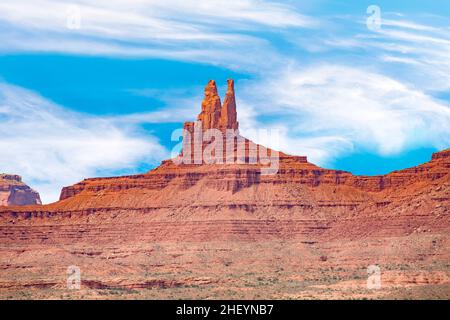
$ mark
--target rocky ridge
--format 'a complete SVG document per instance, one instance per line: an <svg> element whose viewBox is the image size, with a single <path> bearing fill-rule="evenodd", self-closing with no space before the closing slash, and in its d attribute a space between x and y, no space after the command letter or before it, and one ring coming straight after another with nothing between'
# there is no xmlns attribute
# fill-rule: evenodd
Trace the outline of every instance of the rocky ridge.
<svg viewBox="0 0 450 320"><path fill-rule="evenodd" d="M447 209L449 204L448 187L450 180L450 154L449 149L433 154L431 161L415 167L392 172L386 175L372 176L357 176L345 171L322 168L308 162L306 156L292 156L278 151L278 170L276 174L265 175L260 172L264 164L236 163L228 164L224 155L223 162L210 164L181 163L172 159L163 161L160 166L144 174L118 177L87 179L75 185L63 188L59 202L42 207L17 209L15 214L26 211L28 216L38 216L53 215L82 212L109 212L113 211L152 212L151 219L165 219L169 216L174 217L186 218L181 212L190 211L189 219L201 218L205 212L213 210L217 219L226 218L229 210L249 218L246 213L257 212L260 217L283 218L282 212L287 211L291 215L308 215L329 212L333 217L337 214L346 215L362 212L379 215L385 212L396 212L400 206L410 205L424 198L411 213L415 212L423 206L426 212ZM234 129L237 133L233 143L239 136L233 80L229 80L224 104L222 105L214 81L209 81L205 89L205 96L197 122L186 122L184 127L188 133L198 124L205 130L216 129L222 132L228 129ZM255 149L265 148L243 137L245 144L245 159L249 159L249 150L253 144ZM267 148L268 155L277 152ZM184 145L180 157L186 151ZM206 147L203 143L200 153ZM236 147L233 154L236 160Z"/></svg>
<svg viewBox="0 0 450 320"><path fill-rule="evenodd" d="M18 175L4 174L0 174L0 206L16 206L41 204L41 202L39 194L24 183L22 182L22 178Z"/></svg>

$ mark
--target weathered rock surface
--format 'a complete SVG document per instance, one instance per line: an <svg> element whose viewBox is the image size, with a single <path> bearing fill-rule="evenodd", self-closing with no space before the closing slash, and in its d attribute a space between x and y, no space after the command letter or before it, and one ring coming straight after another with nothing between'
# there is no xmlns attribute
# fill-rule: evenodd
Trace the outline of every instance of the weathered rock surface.
<svg viewBox="0 0 450 320"><path fill-rule="evenodd" d="M205 89L205 96L202 102L201 111L196 120L200 122L203 130L212 129L217 129L223 131L229 129L238 130L239 125L237 119L236 103L234 87L234 81L231 79L228 80L228 86L223 105L221 105L221 100L218 94L217 87L214 80L209 81ZM195 122L185 122L185 129L193 128Z"/></svg>
<svg viewBox="0 0 450 320"><path fill-rule="evenodd" d="M0 174L0 206L17 206L28 205L41 204L41 202L39 194L24 183L22 181L21 177L17 175L4 174Z"/></svg>
<svg viewBox="0 0 450 320"><path fill-rule="evenodd" d="M210 80L207 85L205 89L205 97L202 103L202 108L197 120L201 121L204 129L218 128L221 118L221 101L217 89L216 84L214 80Z"/></svg>
<svg viewBox="0 0 450 320"><path fill-rule="evenodd" d="M225 129L232 129L237 130L238 128L237 114L236 107L236 103L234 87L234 82L231 78L226 82L228 82L228 87L224 101L221 111L221 116L219 126L222 130Z"/></svg>

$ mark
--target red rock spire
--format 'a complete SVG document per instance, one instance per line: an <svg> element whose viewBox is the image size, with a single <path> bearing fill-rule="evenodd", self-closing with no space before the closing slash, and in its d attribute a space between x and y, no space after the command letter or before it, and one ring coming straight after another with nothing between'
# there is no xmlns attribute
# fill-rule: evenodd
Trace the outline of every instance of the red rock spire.
<svg viewBox="0 0 450 320"><path fill-rule="evenodd" d="M214 128L219 128L219 124L221 115L221 103L220 98L218 94L216 84L214 80L210 80L207 85L205 89L205 95L204 99L202 103L202 110L197 119L202 122L203 130Z"/></svg>
<svg viewBox="0 0 450 320"><path fill-rule="evenodd" d="M228 81L228 87L223 105L221 105L221 102L214 79L209 81L205 89L205 96L202 102L202 110L197 119L202 122L202 126L203 130L215 128L220 130L233 129L237 130L238 128L236 105L234 86L234 81L230 78Z"/></svg>
<svg viewBox="0 0 450 320"><path fill-rule="evenodd" d="M223 105L221 111L220 125L221 129L233 129L238 130L237 114L236 109L236 104L234 88L234 80L227 79L228 87Z"/></svg>

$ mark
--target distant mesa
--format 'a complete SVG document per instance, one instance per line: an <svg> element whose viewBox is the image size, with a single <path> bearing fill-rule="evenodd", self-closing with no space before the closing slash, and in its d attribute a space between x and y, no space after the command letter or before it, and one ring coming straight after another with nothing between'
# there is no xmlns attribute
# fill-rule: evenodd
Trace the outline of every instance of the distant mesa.
<svg viewBox="0 0 450 320"><path fill-rule="evenodd" d="M86 179L74 185L62 189L60 201L50 208L58 212L63 207L65 211L80 212L115 210L119 208L126 210L151 210L154 216L163 216L186 211L195 216L205 214L210 211L227 213L244 208L246 212L257 212L261 216L269 216L276 215L287 208L296 214L310 210L322 214L329 209L332 213L365 212L379 213L383 205L391 205L393 211L400 210L393 207L403 205L408 195L417 200L418 189L422 190L428 204L435 202L447 202L448 198L435 195L431 198L428 189L447 183L450 176L449 171L450 152L446 150L434 154L431 161L413 168L409 168L378 176L357 176L345 171L322 168L309 162L306 156L290 155L264 147L241 136L239 132L234 85L233 80L228 80L228 87L223 104L219 96L215 81L211 80L206 85L200 113L195 121L185 122L184 127L183 147L178 157L162 161L161 165L144 174L131 176ZM221 162L205 163L204 156L199 163L195 161L209 147L201 142L199 148L195 141L195 133L200 127L205 135L207 130L223 133L230 131L235 132L235 136L232 140L233 144L239 139L244 139L244 162L236 161L239 150L232 148L231 161L228 152L230 139L223 142L223 157L214 150L214 156ZM252 150L256 150L259 158L259 149L264 149L271 155L275 152L278 156L278 167L275 175L265 175L261 172L265 164L249 162ZM402 189L402 197L397 194Z"/></svg>
<svg viewBox="0 0 450 320"><path fill-rule="evenodd" d="M449 199L447 195L450 176L450 149L433 154L431 161L418 166L376 176L358 176L345 171L322 168L309 162L306 156L290 155L267 148L242 137L239 132L234 85L233 80L228 80L228 88L222 104L215 81L210 80L206 86L200 112L196 121L184 123L185 132L194 137L197 128L221 132L235 131L233 142L244 139L244 162L237 161L239 150L233 148L231 154L232 162L227 150L229 140L225 141L222 154L214 151L214 157L223 161L208 163L195 161L208 146L202 144L197 148L192 140L184 142L179 156L162 161L161 165L145 173L136 175L104 178L90 178L62 189L59 201L51 205L36 207L35 212L30 208L14 210L13 215L17 215L20 210L25 216L57 215L82 216L89 213L109 214L118 210L122 213L152 212L152 218L164 219L187 215L192 219L211 215L223 217L229 214L245 214L258 211L258 217L273 217L283 212L287 215L317 214L335 216L337 212L342 215L353 214L374 214L398 212L412 214L420 209L425 213L438 212L449 207ZM19 205L40 203L38 194L22 183L20 178L3 178L2 205ZM273 163L253 162L252 150L258 150L257 156L260 160L261 149L278 155L276 173L269 175L263 174L263 169L270 168ZM176 162L180 158L194 161ZM411 202L418 202L416 207L410 206Z"/></svg>
<svg viewBox="0 0 450 320"><path fill-rule="evenodd" d="M39 193L30 188L29 186L22 182L22 178L18 175L6 174L0 174L0 206L12 206L35 205L40 205L41 203Z"/></svg>

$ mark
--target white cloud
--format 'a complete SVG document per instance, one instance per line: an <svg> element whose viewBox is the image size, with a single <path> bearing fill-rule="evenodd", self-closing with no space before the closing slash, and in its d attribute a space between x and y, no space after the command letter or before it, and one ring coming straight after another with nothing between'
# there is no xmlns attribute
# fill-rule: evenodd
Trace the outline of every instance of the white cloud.
<svg viewBox="0 0 450 320"><path fill-rule="evenodd" d="M328 36L318 45L318 51L332 51L336 49L345 50L352 52L359 51L358 59L364 63L373 65L380 72L386 73L400 81L404 82L430 92L449 91L450 85L450 31L448 27L449 19L441 17L432 17L432 21L420 23L408 20L404 16L400 19L386 13L386 19L383 14L381 30L371 31L366 28L351 32L335 33L333 37ZM392 71L393 67L404 67L400 71L396 68ZM361 21L361 25L365 25L365 21Z"/></svg>
<svg viewBox="0 0 450 320"><path fill-rule="evenodd" d="M60 190L63 186L70 185L84 178L92 177L100 174L105 175L124 170L132 171L140 162L155 163L169 154L157 141L154 137L146 136L123 124L119 127L112 122L104 119L68 111L57 105L32 92L16 86L0 83L0 165L1 171L22 175L25 181L40 192L43 201L47 203L58 199Z"/></svg>
<svg viewBox="0 0 450 320"><path fill-rule="evenodd" d="M275 59L277 55L266 40L251 33L264 31L271 32L286 28L301 28L314 26L316 21L297 12L287 5L271 1L252 0L236 1L220 0L198 1L175 0L157 1L148 0L114 1L91 1L75 0L68 2L45 0L18 0L12 2L0 1L0 28L4 29L0 36L0 51L5 52L29 51L36 52L58 52L91 55L133 56L144 57L160 57L225 65L232 68L246 68L255 70ZM78 5L80 29L70 29L66 27L68 19L73 15L68 6Z"/></svg>
<svg viewBox="0 0 450 320"><path fill-rule="evenodd" d="M399 77L422 88L422 90L437 91L445 91L450 90L450 51L450 30L442 28L431 32L419 32L416 30L411 31L406 29L405 30L391 29L382 31L373 46L379 48L380 52L379 56L383 59L386 53L389 57L388 61L401 64L404 63L411 67L405 75L399 75ZM386 46L381 43L394 43L395 45Z"/></svg>
<svg viewBox="0 0 450 320"><path fill-rule="evenodd" d="M116 117L112 117L111 120L120 123L146 124L153 123L181 123L187 121L191 121L194 116L199 113L199 106L203 98L202 94L203 88L197 86L190 89L186 88L180 89L163 89L165 90L151 88L143 89L129 89L127 91L135 95L154 98L162 102L165 106L165 108L145 112L133 113Z"/></svg>
<svg viewBox="0 0 450 320"><path fill-rule="evenodd" d="M254 118L251 127L278 127L281 133L283 150L295 154L309 155L312 160L326 166L333 158L357 148L367 150L383 155L397 154L408 149L432 146L441 149L450 145L450 107L417 90L386 76L352 67L333 65L316 65L308 68L291 67L277 76L256 84L250 84L245 90L244 97L252 100L258 106L252 109Z"/></svg>

